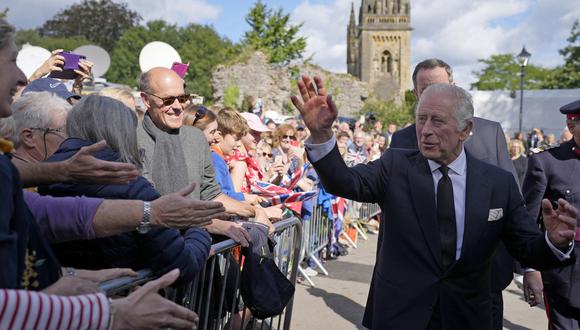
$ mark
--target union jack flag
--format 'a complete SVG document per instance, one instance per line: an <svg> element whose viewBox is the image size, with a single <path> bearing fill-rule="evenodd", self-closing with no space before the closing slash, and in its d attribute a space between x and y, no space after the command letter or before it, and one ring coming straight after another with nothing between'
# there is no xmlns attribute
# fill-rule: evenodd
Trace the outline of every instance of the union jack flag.
<svg viewBox="0 0 580 330"><path fill-rule="evenodd" d="M310 163L306 163L303 167L300 167L295 170L291 175L285 174L280 184L280 186L284 187L290 190L294 189L294 188L303 175L307 170L310 165Z"/></svg>
<svg viewBox="0 0 580 330"><path fill-rule="evenodd" d="M290 203L299 202L311 199L316 195L316 191L309 191L307 192L297 192L286 194L274 195L266 198L267 202L272 206L286 203Z"/></svg>
<svg viewBox="0 0 580 330"><path fill-rule="evenodd" d="M256 181L251 188L251 192L259 195L263 197L268 197L275 196L283 194L290 194L291 190L268 182L260 181Z"/></svg>

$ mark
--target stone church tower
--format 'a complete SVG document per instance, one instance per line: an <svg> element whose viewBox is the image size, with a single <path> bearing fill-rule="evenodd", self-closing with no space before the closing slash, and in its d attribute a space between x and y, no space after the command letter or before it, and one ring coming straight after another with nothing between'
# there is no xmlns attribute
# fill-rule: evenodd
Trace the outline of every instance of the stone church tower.
<svg viewBox="0 0 580 330"><path fill-rule="evenodd" d="M410 58L411 48L410 0L361 0L361 6L359 11L358 26L355 20L354 3L351 8L350 19L347 31L347 69L350 74L371 85L376 95L382 98L403 100L405 91L411 88Z"/></svg>

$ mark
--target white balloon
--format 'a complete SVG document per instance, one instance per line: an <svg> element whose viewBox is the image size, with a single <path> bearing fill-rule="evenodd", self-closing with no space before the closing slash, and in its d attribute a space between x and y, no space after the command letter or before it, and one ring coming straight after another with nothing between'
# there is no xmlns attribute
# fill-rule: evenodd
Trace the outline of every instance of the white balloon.
<svg viewBox="0 0 580 330"><path fill-rule="evenodd" d="M158 41L153 41L144 46L140 53L139 61L141 72L145 72L155 67L164 67L170 69L174 62L181 62L181 58L177 51L170 45L164 42Z"/></svg>
<svg viewBox="0 0 580 330"><path fill-rule="evenodd" d="M93 62L92 72L94 77L102 77L106 73L110 66L111 62L110 56L106 50L98 46L94 45L84 45L75 49L73 52L79 54L86 56L86 60Z"/></svg>
<svg viewBox="0 0 580 330"><path fill-rule="evenodd" d="M25 44L19 52L17 56L17 66L23 71L27 78L30 78L33 73L37 69L51 56L51 52L46 49L37 46L33 46L29 44Z"/></svg>

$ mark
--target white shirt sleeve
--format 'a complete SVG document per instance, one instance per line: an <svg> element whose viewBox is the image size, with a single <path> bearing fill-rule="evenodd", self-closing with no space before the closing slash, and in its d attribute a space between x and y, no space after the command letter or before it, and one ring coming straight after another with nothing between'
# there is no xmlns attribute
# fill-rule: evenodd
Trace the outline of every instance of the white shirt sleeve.
<svg viewBox="0 0 580 330"><path fill-rule="evenodd" d="M309 159L312 163L316 162L323 158L330 153L336 144L336 138L334 134L329 140L325 142L320 144L316 144L310 143L311 139L309 137L305 142L305 148L307 152Z"/></svg>
<svg viewBox="0 0 580 330"><path fill-rule="evenodd" d="M570 246L566 252L565 254L561 251L551 243L549 239L548 240L547 231L545 234L545 239L548 245L556 257L561 261L569 259L571 253L574 249L574 243L570 245Z"/></svg>

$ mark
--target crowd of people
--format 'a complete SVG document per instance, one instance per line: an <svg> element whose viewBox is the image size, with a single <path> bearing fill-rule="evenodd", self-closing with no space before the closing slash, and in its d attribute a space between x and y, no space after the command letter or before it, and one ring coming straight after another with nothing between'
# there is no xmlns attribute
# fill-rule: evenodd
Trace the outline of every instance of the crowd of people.
<svg viewBox="0 0 580 330"><path fill-rule="evenodd" d="M82 61L71 89L61 81L44 76L61 69L63 59L58 50L28 79L16 65L16 49L13 27L0 18L0 177L0 253L3 264L0 274L0 328L60 328L64 324L97 329L158 328L194 328L199 318L195 313L160 296L158 290L191 282L203 270L212 243L229 238L246 248L252 242L246 225L254 223L274 231L273 224L289 214L310 222L315 206L324 207L334 237L322 258L335 258L348 252L341 238L347 206L331 207L341 198L381 204L384 214L366 224L369 232L379 234L378 264L373 279L364 325L373 329L408 327L442 329L464 324L473 329L501 328L503 308L501 292L511 280L514 263L507 250L529 267L564 269L575 244L569 232L576 210L562 198L574 205L577 185L563 195L550 196L560 207L557 211L541 203L543 193L532 187L543 173L534 155L559 148L556 138L534 127L525 139L521 132L510 139L496 122L474 117L469 93L453 85L452 68L441 60L432 59L421 62L412 75L417 100L417 123L402 126L377 120L364 124L337 121L337 111L320 78L302 77L298 84L300 96L291 99L302 115L277 123L265 116L261 100L250 96L247 110L194 104L179 74L159 66L141 74L138 100L130 88L107 88L90 95L82 95L82 82L91 75L92 62ZM487 220L502 226L480 228L489 242L480 250L462 250L477 239L470 224L473 193L471 166L490 175L495 192ZM136 276L135 270L150 269L157 278L123 298L108 300L97 285L104 281L123 276ZM526 267L524 289L530 306L540 302L542 279L538 271ZM558 142L578 155L576 144L579 107L567 109L568 129ZM546 235L540 234L535 217L528 221L520 191L545 225ZM569 319L563 308L579 309L562 303L567 297L554 300L548 314ZM400 219L431 219L436 213L438 223L420 228ZM393 306L386 296L406 295L399 306ZM408 277L417 276L422 289L408 287ZM403 261L392 251L409 251L410 256ZM458 305L464 295L475 297L462 307ZM470 305L490 307L478 315ZM442 251L433 261L428 251L438 248ZM429 238L424 246L416 241L422 234ZM457 307L458 314L450 317L449 306ZM306 269L308 277L316 274L314 267ZM453 199L453 191L466 197ZM482 182L482 190L490 188Z"/></svg>

